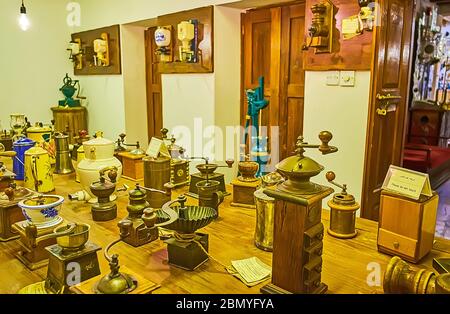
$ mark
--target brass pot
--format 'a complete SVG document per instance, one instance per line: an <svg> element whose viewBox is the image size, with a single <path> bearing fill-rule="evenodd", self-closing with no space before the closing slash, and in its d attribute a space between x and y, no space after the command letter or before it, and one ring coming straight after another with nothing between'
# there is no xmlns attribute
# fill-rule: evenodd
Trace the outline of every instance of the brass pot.
<svg viewBox="0 0 450 314"><path fill-rule="evenodd" d="M238 171L242 175L238 177L238 180L245 182L253 182L258 180L255 176L259 169L259 165L257 162L251 161L242 161L238 163Z"/></svg>
<svg viewBox="0 0 450 314"><path fill-rule="evenodd" d="M89 238L89 234L90 226L86 224L77 224L74 229L72 234L61 236L56 239L57 244L65 250L73 251L78 250L83 247L87 242ZM66 226L59 227L54 230L54 233L58 233L63 232L69 228L67 224Z"/></svg>

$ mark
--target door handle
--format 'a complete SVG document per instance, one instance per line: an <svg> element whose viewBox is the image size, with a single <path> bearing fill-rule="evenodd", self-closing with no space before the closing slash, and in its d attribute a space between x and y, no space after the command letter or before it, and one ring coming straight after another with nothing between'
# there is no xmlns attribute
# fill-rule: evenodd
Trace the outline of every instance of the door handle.
<svg viewBox="0 0 450 314"><path fill-rule="evenodd" d="M377 100L387 100L402 99L402 96L391 95L390 93L386 94L387 95L382 95L378 93L376 96Z"/></svg>

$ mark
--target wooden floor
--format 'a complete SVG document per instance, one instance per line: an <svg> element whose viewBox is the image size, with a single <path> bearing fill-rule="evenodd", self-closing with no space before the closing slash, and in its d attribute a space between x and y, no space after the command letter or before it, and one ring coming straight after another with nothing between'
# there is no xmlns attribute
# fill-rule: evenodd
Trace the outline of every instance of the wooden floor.
<svg viewBox="0 0 450 314"><path fill-rule="evenodd" d="M153 293L239 294L258 293L263 284L249 288L224 270L220 263L210 260L196 270L190 272L168 265L166 246L162 241L158 240L150 244L137 248L121 243L115 246L112 251L119 254L120 263L162 286ZM329 293L383 293L382 286L369 286L366 279L371 271L366 270L370 263L378 263L381 268L381 279L390 256L378 253L376 247L376 223L362 219L357 220L358 237L350 240L338 240L326 234L324 238L323 271L323 282L329 286ZM202 232L209 233L209 250L211 255L220 262L227 265L233 260L256 256L266 263L271 265L271 254L258 249L253 245L253 236L255 224L255 210L230 207L231 196L227 196L220 209L221 218L204 228ZM74 181L74 175L61 176L55 175L56 194L66 197L61 214L67 221L87 223L91 225L90 240L105 248L108 243L118 238L117 222L127 215L126 206L128 200L126 191L121 193L118 202L118 219L107 222L92 222L89 204L82 202L70 202L66 196L80 189L80 185ZM17 241L0 244L0 293L16 293L21 287L46 279L46 267L33 271L28 270L13 254L20 248ZM422 260L422 266L431 268L433 257L449 256L450 242L445 240L437 240L434 251ZM109 270L103 254L99 254L102 273L106 274ZM323 222L327 229L329 222L328 211L324 211ZM130 181L120 180L131 187L134 183ZM190 203L195 204L196 200L189 198ZM183 192L179 190L175 194Z"/></svg>

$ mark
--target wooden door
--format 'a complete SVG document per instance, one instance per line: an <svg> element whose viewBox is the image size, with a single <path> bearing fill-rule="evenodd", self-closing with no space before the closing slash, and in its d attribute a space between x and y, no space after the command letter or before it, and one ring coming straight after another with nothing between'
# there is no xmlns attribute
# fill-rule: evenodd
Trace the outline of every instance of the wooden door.
<svg viewBox="0 0 450 314"><path fill-rule="evenodd" d="M293 153L296 138L302 133L303 127L304 77L302 45L304 41L305 13L305 2L301 1L295 4L278 7L265 8L248 11L242 15L242 83L241 106L241 125L245 125L245 118L247 111L247 102L245 91L257 87L259 77L264 75L265 83L264 95L269 102L269 106L261 111L260 125L266 126L270 141L278 140L279 159L287 157ZM270 130L271 126L279 126L279 137L275 139L270 139Z"/></svg>
<svg viewBox="0 0 450 314"><path fill-rule="evenodd" d="M150 139L155 136L160 136L163 122L162 111L162 98L161 75L157 69L156 54L155 56L156 45L154 39L154 34L157 27L152 27L145 31L146 77L147 108L147 115L148 137Z"/></svg>
<svg viewBox="0 0 450 314"><path fill-rule="evenodd" d="M389 166L401 164L407 109L411 46L411 37L413 21L413 0L380 0L381 26L375 27L375 49L372 73L371 101L370 99L364 176L361 208L363 217L374 220L378 220L381 188ZM386 115L380 115L377 109L382 109L386 106Z"/></svg>

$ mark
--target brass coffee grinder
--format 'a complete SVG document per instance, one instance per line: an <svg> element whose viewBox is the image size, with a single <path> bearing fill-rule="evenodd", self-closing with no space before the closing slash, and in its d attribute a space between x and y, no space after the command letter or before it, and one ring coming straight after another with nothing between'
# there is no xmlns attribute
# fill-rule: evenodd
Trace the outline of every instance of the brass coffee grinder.
<svg viewBox="0 0 450 314"><path fill-rule="evenodd" d="M206 180L210 180L219 181L220 185L219 190L226 196L231 194L226 191L224 176L224 174L214 172L217 168L222 167L232 168L234 160L230 159L226 160L226 165L222 165L214 164L209 163L209 159L206 157L191 157L186 159L192 160L201 159L205 161L205 164L198 164L196 167L200 172L191 175L189 190L186 194L187 195L194 198L198 198L197 183Z"/></svg>
<svg viewBox="0 0 450 314"><path fill-rule="evenodd" d="M166 184L166 190L164 191L143 187L137 183L135 189L129 191L129 205L127 206L128 216L126 219L132 222L129 232L129 235L123 239L124 242L133 246L136 247L149 243L157 239L159 235L158 230L159 225L155 224L154 211L150 206L146 199L147 198L146 191L163 194L170 197L173 186L170 183Z"/></svg>
<svg viewBox="0 0 450 314"><path fill-rule="evenodd" d="M128 152L133 155L145 155L145 151L144 151L140 148L140 144L137 140L135 144L133 144L125 143L125 139L126 135L127 134L121 133L116 141L116 144L115 153L126 152ZM129 150L125 147L135 147L135 149L131 150Z"/></svg>
<svg viewBox="0 0 450 314"><path fill-rule="evenodd" d="M128 273L123 272L119 272L118 254L109 255L109 250L116 244L122 241L125 242L125 239L131 235L131 231L133 227L133 222L125 218L124 220L120 221L118 225L120 230L120 237L118 240L114 241L108 245L104 252L104 256L109 263L111 272L99 280L93 287L94 292L100 294L127 294L132 292L139 287L138 286L144 283L139 283L137 279L138 275L129 270ZM177 213L169 207L165 207L164 210L169 220L156 224L157 219L157 215L154 210L149 208L145 210L142 218L147 228L155 228L157 231L157 227L168 225L179 219Z"/></svg>
<svg viewBox="0 0 450 314"><path fill-rule="evenodd" d="M99 181L93 182L90 186L90 190L98 199L97 203L92 204L91 210L92 216L94 221L108 221L117 218L117 207L116 202L110 200L110 196L115 192L116 188L116 183L117 173L118 169L114 166L109 166L111 167L106 167L99 171ZM117 189L117 191L123 191L129 189L125 184L123 188ZM104 176L108 172L108 179Z"/></svg>
<svg viewBox="0 0 450 314"><path fill-rule="evenodd" d="M170 168L170 182L176 187L184 186L189 184L190 178L189 165L189 161L182 158L185 151L181 146L176 145L176 140L173 135L170 139L167 138L168 129L164 128L161 131L163 141L167 142L170 141L167 147L171 157Z"/></svg>
<svg viewBox="0 0 450 314"><path fill-rule="evenodd" d="M360 206L355 200L354 196L347 193L347 185L345 184L341 185L335 182L335 173L329 170L326 174L327 180L334 185L342 189L342 191L333 195L333 198L329 200L327 204L330 208L330 226L327 233L336 238L347 239L355 237L358 233L355 229L356 213Z"/></svg>
<svg viewBox="0 0 450 314"><path fill-rule="evenodd" d="M320 145L314 145L304 142L303 136L298 137L296 144L296 155L284 159L276 166L277 170L286 180L264 190L265 194L275 199L274 220L274 234L272 268L272 283L263 287L261 291L265 293L283 293L316 294L323 293L327 290L327 286L321 282L322 260L322 242L324 235L324 228L321 222L322 200L333 192L331 188L313 183L310 178L319 174L325 168L304 154L306 148L318 148L323 155L337 152L338 148L327 145L332 138L332 133L325 131L319 133Z"/></svg>
<svg viewBox="0 0 450 314"><path fill-rule="evenodd" d="M20 221L24 218L21 208L18 206L18 202L32 195L34 191L18 186L14 183L10 183L10 187L6 188L3 192L0 192L0 242L8 241L19 238L19 234L12 230L12 225Z"/></svg>
<svg viewBox="0 0 450 314"><path fill-rule="evenodd" d="M233 200L230 205L240 207L249 208L253 209L255 206L254 194L260 185L261 184L261 180L255 176L259 169L259 165L257 162L248 160L248 156L246 156L246 160L238 162L238 170L240 174L237 178L232 181L231 184L233 187Z"/></svg>
<svg viewBox="0 0 450 314"><path fill-rule="evenodd" d="M45 248L49 255L49 261L47 273L47 277L45 281L45 290L49 293L70 293L68 288L81 282L87 280L100 274L99 264L96 252L101 249L98 245L88 241L90 225L84 224L79 224L69 223L69 224L55 228L53 232L47 235L41 237L37 237L37 228L33 225L28 231L33 234L31 246L36 247L41 242L50 239L56 239L56 244L49 246Z"/></svg>
<svg viewBox="0 0 450 314"><path fill-rule="evenodd" d="M216 217L217 213L213 208L196 206L186 206L185 203L187 199L185 195L181 195L176 199L163 205L163 211L157 212L158 218L158 222L164 222L171 218L167 214L171 205L178 203L180 204L171 208L178 214L178 219L171 223L166 225L165 228L174 231L173 236L164 241L168 246L168 260L171 265L187 270L195 270L209 259L208 250L208 234L200 233L196 231L210 224Z"/></svg>
<svg viewBox="0 0 450 314"><path fill-rule="evenodd" d="M444 269L439 266L444 262L440 259L433 259L433 267L438 271L439 275L437 275L432 271L424 269L415 269L396 255L390 261L384 275L383 285L384 293L391 294L450 294L450 274L448 269Z"/></svg>

